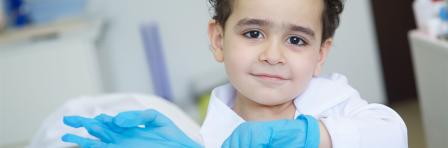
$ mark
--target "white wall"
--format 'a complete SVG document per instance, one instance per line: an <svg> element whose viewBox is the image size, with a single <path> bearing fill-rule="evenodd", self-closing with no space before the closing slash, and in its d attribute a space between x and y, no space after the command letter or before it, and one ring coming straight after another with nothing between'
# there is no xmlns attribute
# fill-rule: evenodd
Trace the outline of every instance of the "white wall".
<svg viewBox="0 0 448 148"><path fill-rule="evenodd" d="M224 74L222 66L214 61L210 52L206 31L209 14L206 0L129 0L125 1L117 0L92 0L90 8L91 12L99 16L108 18L110 22L108 29L101 43L102 47L100 51L103 65L109 92L133 92L152 93L152 86L144 55L143 47L138 28L141 23L150 20L155 20L159 22L170 77L176 102L183 103L190 99L190 83L200 78L210 79L214 77L223 78ZM352 85L359 90L362 96L370 101L383 103L385 99L384 87L376 42L376 38L369 1L365 0L355 0L347 2L345 11L342 17L342 23L336 34L335 46L332 51L324 73L337 72L347 75ZM14 141L15 140L2 138L2 140ZM25 134L22 132L17 132L16 134ZM14 135L10 138L18 138Z"/></svg>
<svg viewBox="0 0 448 148"><path fill-rule="evenodd" d="M168 68L168 72L171 79L174 95L176 102L187 102L191 95L190 86L191 79L209 73L215 74L213 76L224 77L223 67L212 60L206 33L207 23L210 16L207 0L129 0L125 1L115 0L93 0L90 9L98 15L107 17L111 23L102 43L103 62L106 66L106 79L109 92L135 92L152 93L152 85L146 64L143 47L138 28L140 23L150 20L159 21ZM384 102L385 97L380 65L379 66L378 52L369 1L365 0L354 0L347 2L345 11L342 17L342 24L336 35L335 47L331 53L324 73L337 72L347 75L351 84L360 91L362 95L371 102Z"/></svg>
<svg viewBox="0 0 448 148"><path fill-rule="evenodd" d="M345 9L343 13L340 27L335 36L335 42L334 47L331 52L324 71L325 73L334 72L345 74L348 78L351 85L360 91L361 96L370 102L382 103L386 102L385 88L383 79L378 47L376 37L376 33L374 27L373 17L371 9L371 5L369 0L350 0L346 2Z"/></svg>
<svg viewBox="0 0 448 148"><path fill-rule="evenodd" d="M42 121L68 99L79 96L101 94L103 91L99 78L99 74L95 48L93 42L97 35L98 28L88 26L71 26L67 27L62 24L54 27L59 27L61 31L51 31L33 30L43 33L59 33L57 38L46 39L30 42L25 42L31 39L31 34L20 33L29 37L20 38L12 35L6 36L2 36L0 47L0 148L5 147L10 148L9 144L26 144L41 125ZM16 38L18 42L6 42L9 38Z"/></svg>
<svg viewBox="0 0 448 148"><path fill-rule="evenodd" d="M175 100L181 102L187 100L190 95L188 87L190 82L189 79L195 75L216 69L220 69L220 66L213 60L209 49L206 29L209 16L207 4L206 0L192 0L188 1L184 0L129 0L125 1L117 0L102 1L98 0L92 2L91 10L100 16L105 16L111 22L103 44L103 63L106 63L106 69L109 91L117 92L135 92L152 93L152 85L145 59L143 45L139 32L139 25L144 22L154 20L158 22L160 26L162 43L164 48L168 67L168 72L171 79Z"/></svg>

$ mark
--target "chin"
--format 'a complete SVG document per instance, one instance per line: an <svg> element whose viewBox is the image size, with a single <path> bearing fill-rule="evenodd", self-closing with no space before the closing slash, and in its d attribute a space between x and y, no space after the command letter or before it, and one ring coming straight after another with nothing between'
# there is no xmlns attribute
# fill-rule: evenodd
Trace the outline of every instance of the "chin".
<svg viewBox="0 0 448 148"><path fill-rule="evenodd" d="M284 104L292 100L259 100L259 102L257 101L258 104L266 106L276 106Z"/></svg>
<svg viewBox="0 0 448 148"><path fill-rule="evenodd" d="M288 97L280 95L264 94L260 94L262 95L257 95L256 99L251 99L254 101L258 103L259 104L269 106L273 106L280 105L286 103L295 99L295 97ZM288 98L289 99L284 99L284 98Z"/></svg>

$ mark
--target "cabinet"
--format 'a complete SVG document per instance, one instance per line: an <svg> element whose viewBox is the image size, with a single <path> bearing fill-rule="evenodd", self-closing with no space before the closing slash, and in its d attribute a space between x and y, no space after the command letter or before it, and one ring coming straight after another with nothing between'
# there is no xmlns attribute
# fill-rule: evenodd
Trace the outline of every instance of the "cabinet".
<svg viewBox="0 0 448 148"><path fill-rule="evenodd" d="M428 148L437 148L446 147L448 143L447 139L448 135L448 116L447 112L448 98L448 42L432 38L422 33L415 31L411 31L409 35L412 52L413 62L417 80L417 85L420 105L422 113L423 122Z"/></svg>
<svg viewBox="0 0 448 148"><path fill-rule="evenodd" d="M101 22L91 22L83 20L70 20L47 25L28 28L22 30L7 32L0 35L0 147L23 147L28 142L43 120L49 113L53 111L67 99L78 96L96 94L103 92L95 44L101 26Z"/></svg>

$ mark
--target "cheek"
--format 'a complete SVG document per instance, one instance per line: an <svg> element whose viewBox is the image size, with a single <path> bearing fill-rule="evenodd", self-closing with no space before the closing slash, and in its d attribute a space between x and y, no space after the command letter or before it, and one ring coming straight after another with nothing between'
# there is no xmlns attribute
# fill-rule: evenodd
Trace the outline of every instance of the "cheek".
<svg viewBox="0 0 448 148"><path fill-rule="evenodd" d="M311 54L306 54L299 56L293 56L288 59L290 59L289 61L291 72L293 75L296 82L303 82L313 77L314 71L317 67L317 66L319 59L318 53L309 53Z"/></svg>
<svg viewBox="0 0 448 148"><path fill-rule="evenodd" d="M291 95L292 94L296 96L299 95L305 90L313 76L314 72L315 66L314 66L316 62L314 62L310 60L298 60L294 62L296 63L291 63L291 72L293 76L293 81L291 82L291 86L289 90Z"/></svg>
<svg viewBox="0 0 448 148"><path fill-rule="evenodd" d="M248 73L250 69L249 68L252 64L254 60L254 57L255 53L251 53L252 50L242 45L237 42L227 42L227 44L225 44L224 55L224 62L226 70L230 79L234 79L240 75L246 73Z"/></svg>
<svg viewBox="0 0 448 148"><path fill-rule="evenodd" d="M258 51L257 47L255 47L249 46L242 41L236 36L234 36L230 39L226 39L224 53L224 59L225 63L237 69L237 70L241 70L242 68L246 68L253 64L253 63L257 61L257 55L258 55L257 51Z"/></svg>

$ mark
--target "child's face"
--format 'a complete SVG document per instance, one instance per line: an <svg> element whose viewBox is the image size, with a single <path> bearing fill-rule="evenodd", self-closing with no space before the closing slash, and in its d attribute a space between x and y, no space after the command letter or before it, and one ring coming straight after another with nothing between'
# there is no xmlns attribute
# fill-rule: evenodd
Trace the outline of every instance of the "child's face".
<svg viewBox="0 0 448 148"><path fill-rule="evenodd" d="M214 21L210 21L209 26L209 35L216 60L224 63L229 79L231 83L241 95L257 103L264 105L278 105L290 101L300 94L306 87L313 76L319 74L321 67L324 62L329 49L332 43L332 38L322 42L322 14L324 5L322 0L234 0L232 12L227 21L224 29Z"/></svg>

